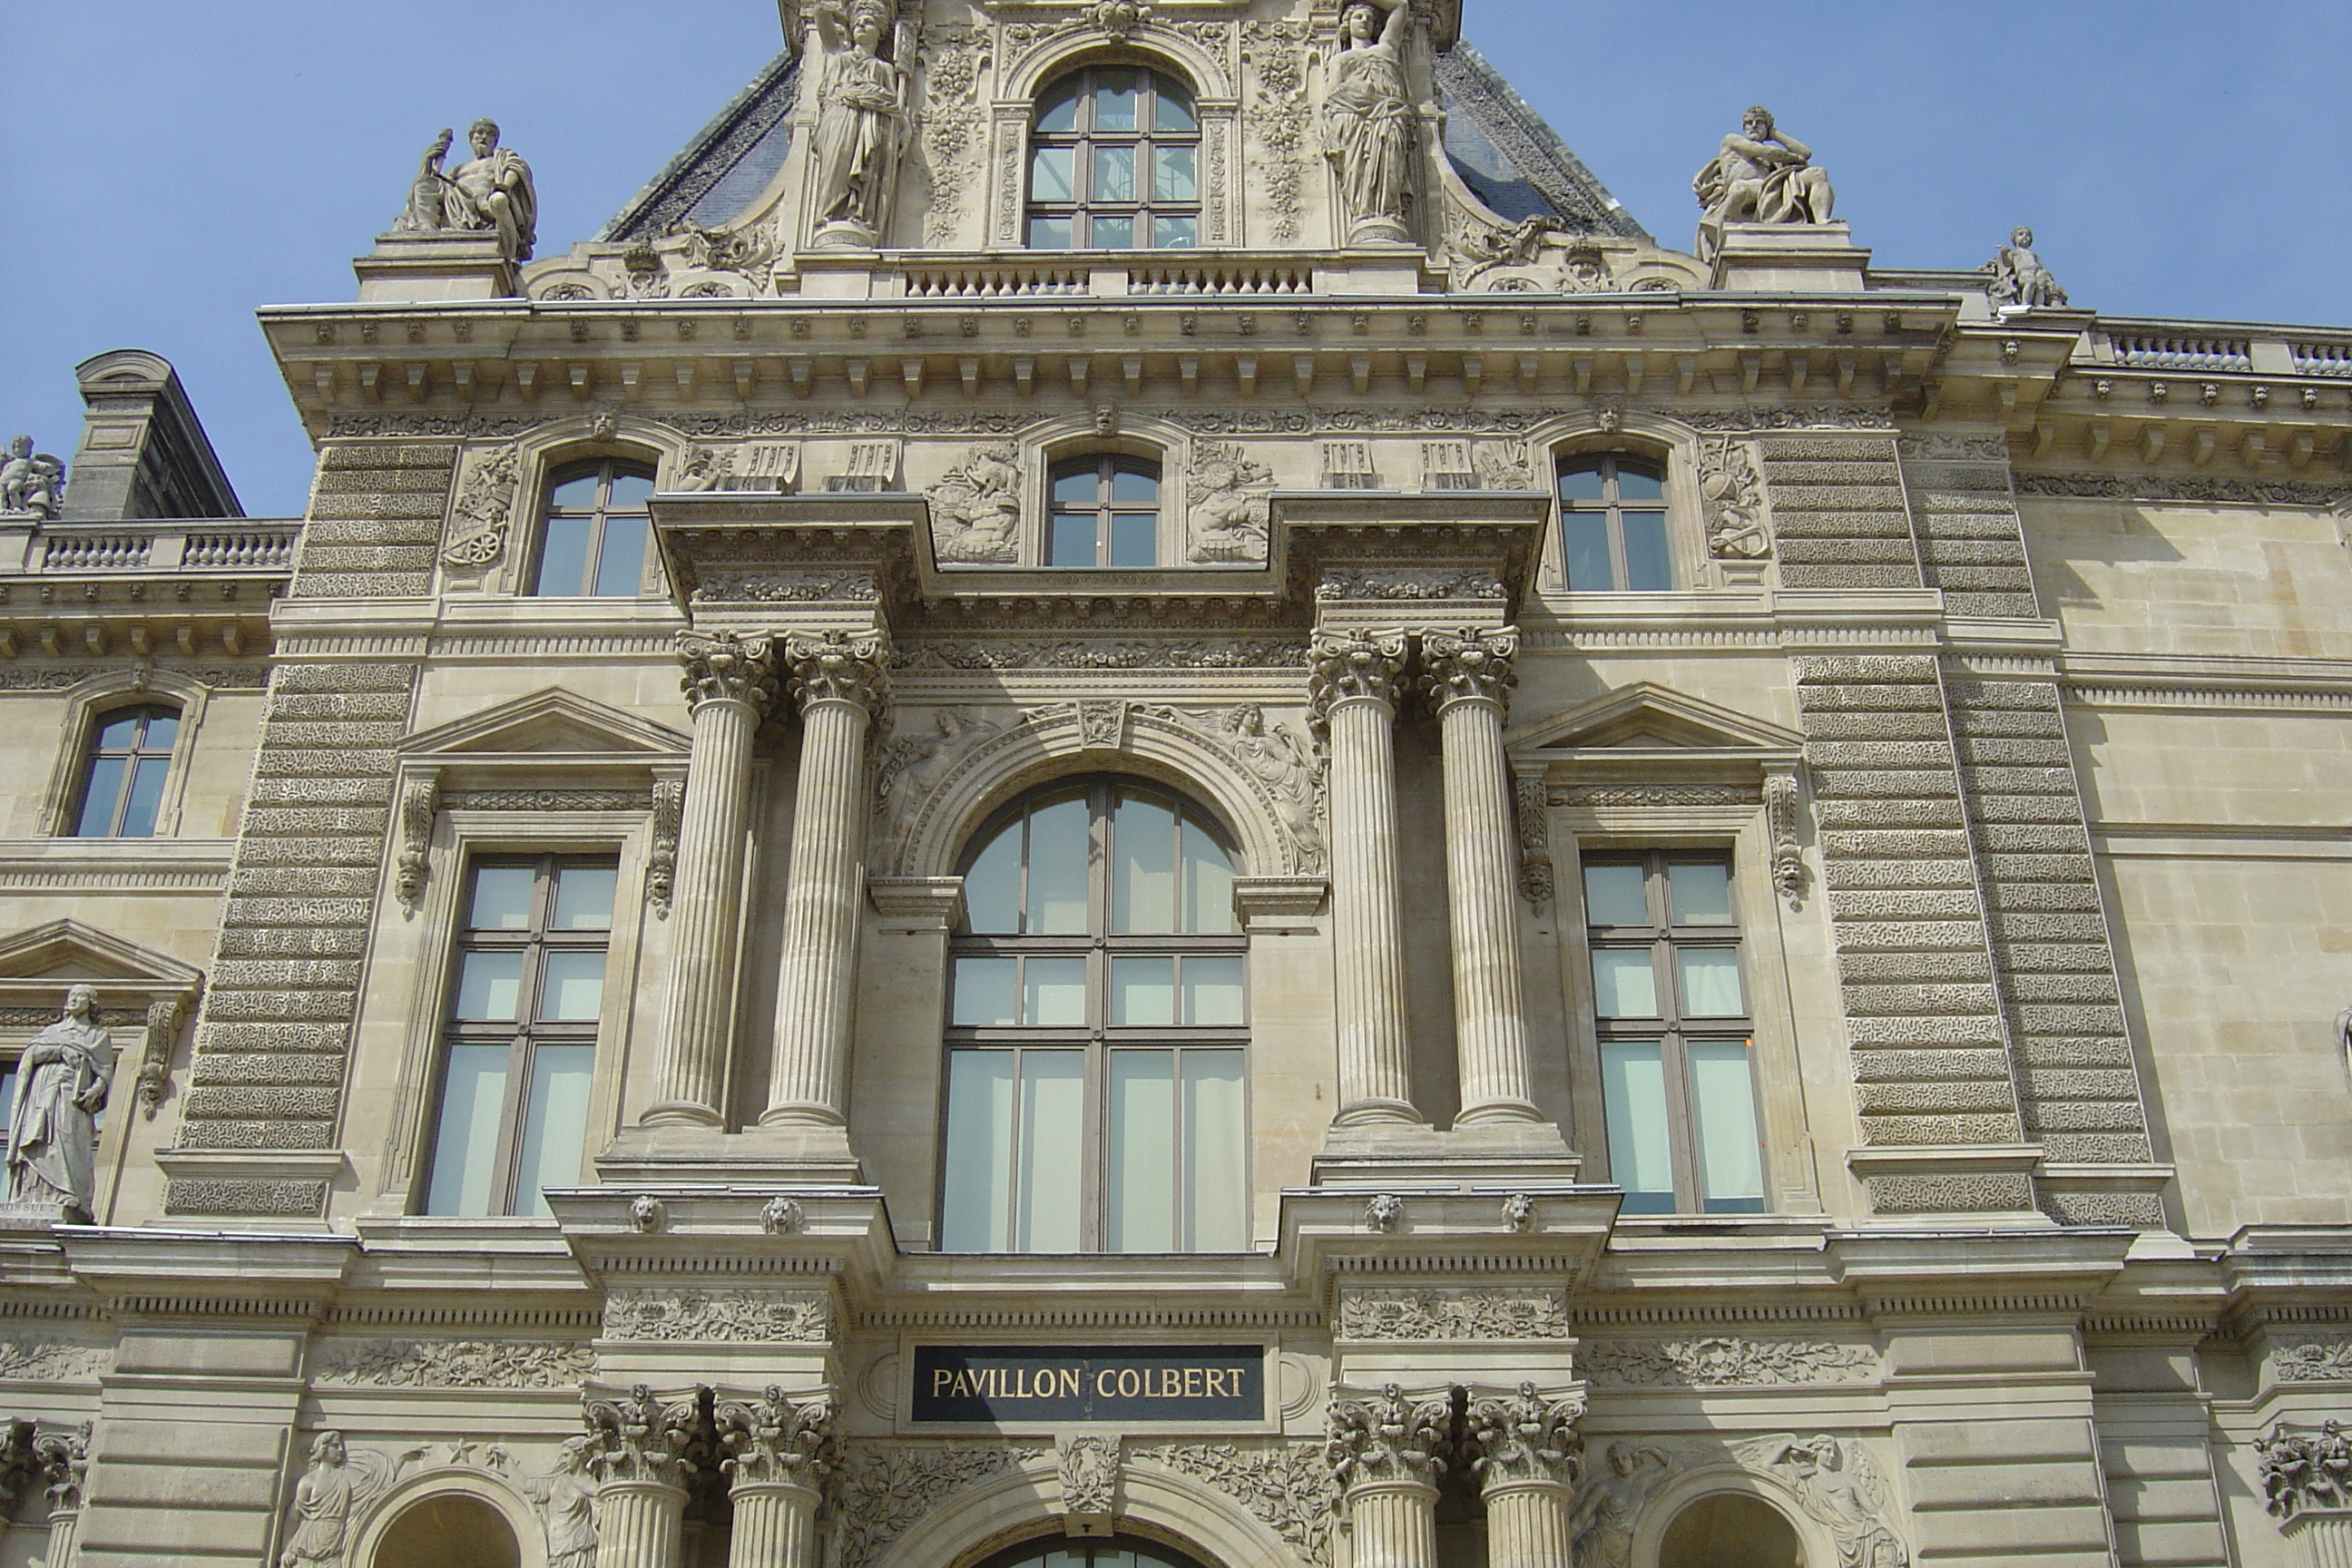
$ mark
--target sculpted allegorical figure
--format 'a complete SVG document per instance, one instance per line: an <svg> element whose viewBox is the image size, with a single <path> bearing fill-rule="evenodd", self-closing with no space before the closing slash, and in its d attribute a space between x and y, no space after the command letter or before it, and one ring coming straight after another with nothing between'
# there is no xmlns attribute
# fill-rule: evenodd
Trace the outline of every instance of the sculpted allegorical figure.
<svg viewBox="0 0 2352 1568"><path fill-rule="evenodd" d="M279 1568L345 1568L351 1522L394 1479L395 1467L380 1453L350 1453L341 1432L328 1430L318 1433L310 1447L310 1464L296 1489L293 1505L294 1527L278 1559Z"/></svg>
<svg viewBox="0 0 2352 1568"><path fill-rule="evenodd" d="M1349 245L1408 243L1414 116L1406 91L1404 47L1412 16L1405 0L1349 0L1340 16L1339 47L1326 68L1323 115L1324 148L1337 171Z"/></svg>
<svg viewBox="0 0 2352 1568"><path fill-rule="evenodd" d="M1993 277L1987 292L1996 305L2065 308L2069 302L2066 294L2034 250L2035 237L2032 228L2021 226L2013 230L2010 245L2002 247L1988 267Z"/></svg>
<svg viewBox="0 0 2352 1568"><path fill-rule="evenodd" d="M1007 563L1017 559L1017 533L1021 512L1021 474L1018 453L1013 447L997 446L980 448L943 478L930 494L936 558L944 563Z"/></svg>
<svg viewBox="0 0 2352 1568"><path fill-rule="evenodd" d="M853 6L837 0L824 0L812 14L825 60L818 117L813 138L812 173L820 237L831 229L833 245L872 247L882 226L886 192L894 171L907 119L906 73L880 53L892 15L887 0L856 0Z"/></svg>
<svg viewBox="0 0 2352 1568"><path fill-rule="evenodd" d="M65 464L50 455L36 453L31 437L20 434L9 442L7 459L0 463L0 513L34 513L45 518L54 517L63 500Z"/></svg>
<svg viewBox="0 0 2352 1568"><path fill-rule="evenodd" d="M551 1472L543 1477L525 1477L520 1484L541 1509L546 1532L549 1568L593 1568L599 1539L594 1510L594 1484L586 1475L588 1438L576 1436L560 1446Z"/></svg>
<svg viewBox="0 0 2352 1568"><path fill-rule="evenodd" d="M1839 1568L1906 1568L1907 1555L1902 1545L1878 1520L1886 1501L1877 1479L1860 1453L1826 1434L1785 1445L1771 1462L1787 1478L1808 1513L1829 1529L1839 1550Z"/></svg>
<svg viewBox="0 0 2352 1568"><path fill-rule="evenodd" d="M1835 195L1825 172L1811 165L1811 149L1778 132L1770 110L1753 105L1745 113L1742 132L1724 137L1719 153L1694 177L1694 189L1703 211L1696 249L1700 260L1711 260L1720 248L1724 226L1734 223L1793 224L1830 222Z"/></svg>
<svg viewBox="0 0 2352 1568"><path fill-rule="evenodd" d="M10 1203L29 1207L55 1207L64 1218L88 1222L94 1195L95 1117L105 1106L115 1059L109 1031L100 1026L94 989L78 984L69 990L61 1017L35 1035L19 1058L17 1085L10 1110L6 1153Z"/></svg>
<svg viewBox="0 0 2352 1568"><path fill-rule="evenodd" d="M1192 533L1190 558L1200 563L1261 562L1265 559L1270 524L1270 492L1275 479L1271 470L1244 458L1239 447L1219 444L1203 447L1191 472L1192 495L1190 509Z"/></svg>
<svg viewBox="0 0 2352 1568"><path fill-rule="evenodd" d="M1607 1449L1606 1465L1595 1475L1574 1504L1570 1521L1573 1568L1631 1568L1635 1525L1652 1492L1666 1477L1672 1463L1663 1450L1620 1440Z"/></svg>
<svg viewBox="0 0 2352 1568"><path fill-rule="evenodd" d="M535 245L537 205L534 180L529 166L516 153L499 145L500 132L496 122L481 118L469 130L469 142L474 157L449 173L442 165L454 142L453 132L444 129L424 156L404 212L394 226L396 233L466 232L496 234L503 254L516 261L530 260Z"/></svg>

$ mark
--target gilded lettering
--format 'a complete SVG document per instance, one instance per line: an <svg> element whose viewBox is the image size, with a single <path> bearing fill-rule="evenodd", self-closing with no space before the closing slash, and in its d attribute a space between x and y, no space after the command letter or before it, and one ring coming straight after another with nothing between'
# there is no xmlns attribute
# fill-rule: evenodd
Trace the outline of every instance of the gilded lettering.
<svg viewBox="0 0 2352 1568"><path fill-rule="evenodd" d="M1118 1374L1118 1391L1121 1397L1131 1398L1138 1397L1142 1390L1142 1376L1135 1368L1121 1368Z"/></svg>
<svg viewBox="0 0 2352 1568"><path fill-rule="evenodd" d="M1108 1398L1116 1396L1117 1369L1106 1367L1097 1373L1095 1380L1095 1393L1097 1397Z"/></svg>
<svg viewBox="0 0 2352 1568"><path fill-rule="evenodd" d="M952 1369L943 1368L934 1368L932 1395L935 1399L952 1387L955 1376Z"/></svg>
<svg viewBox="0 0 2352 1568"><path fill-rule="evenodd" d="M1080 1396L1080 1369L1073 1367L1058 1369L1056 1373L1056 1393L1059 1397L1075 1399Z"/></svg>
<svg viewBox="0 0 2352 1568"><path fill-rule="evenodd" d="M1183 1370L1183 1396L1189 1398L1196 1398L1202 1396L1204 1381L1202 1368L1189 1367Z"/></svg>

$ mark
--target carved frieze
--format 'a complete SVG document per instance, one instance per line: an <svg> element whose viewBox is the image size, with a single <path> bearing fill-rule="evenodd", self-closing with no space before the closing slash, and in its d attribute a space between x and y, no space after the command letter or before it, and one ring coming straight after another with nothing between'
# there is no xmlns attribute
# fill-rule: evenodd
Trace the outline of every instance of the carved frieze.
<svg viewBox="0 0 2352 1568"><path fill-rule="evenodd" d="M2278 1383L2352 1382L2352 1338L2332 1337L2274 1344L2269 1355L2273 1377Z"/></svg>
<svg viewBox="0 0 2352 1568"><path fill-rule="evenodd" d="M1833 1342L1705 1337L1684 1340L1587 1342L1579 1357L1579 1370L1597 1384L1630 1386L1682 1387L1748 1387L1868 1382L1878 1373L1878 1357L1868 1346Z"/></svg>
<svg viewBox="0 0 2352 1568"><path fill-rule="evenodd" d="M113 1352L109 1345L67 1342L31 1336L0 1338L0 1381L53 1384L94 1382L112 1366ZM55 1015L46 1010L39 1015L42 1022L49 1021Z"/></svg>
<svg viewBox="0 0 2352 1568"><path fill-rule="evenodd" d="M2019 494L2026 496L2203 503L2214 502L2329 508L2352 500L2352 484L2326 484L2278 480L2241 479L2225 476L2021 473L2014 481Z"/></svg>
<svg viewBox="0 0 2352 1568"><path fill-rule="evenodd" d="M994 1442L916 1443L877 1442L852 1444L840 1473L835 1499L838 1526L831 1568L866 1568L908 1530L957 1493L1042 1458L1045 1449Z"/></svg>
<svg viewBox="0 0 2352 1568"><path fill-rule="evenodd" d="M384 1387L543 1389L575 1384L593 1372L594 1352L585 1342L562 1342L411 1339L330 1342L320 1349L311 1363L311 1381L323 1386L361 1385Z"/></svg>
<svg viewBox="0 0 2352 1568"><path fill-rule="evenodd" d="M833 602L870 604L880 600L880 584L873 572L860 570L782 569L715 571L704 574L697 584L692 597L698 604L740 603L797 604Z"/></svg>
<svg viewBox="0 0 2352 1568"><path fill-rule="evenodd" d="M897 658L902 668L955 670L1044 669L1120 670L1169 669L1295 669L1305 664L1307 651L1305 642L1212 638L1120 641L1070 638L1045 642L1024 639L982 642L924 641L902 646Z"/></svg>
<svg viewBox="0 0 2352 1568"><path fill-rule="evenodd" d="M1500 577L1490 569L1463 569L1420 567L1341 567L1326 569L1315 591L1319 601L1421 602L1463 599L1483 601L1502 601L1508 595Z"/></svg>
<svg viewBox="0 0 2352 1568"><path fill-rule="evenodd" d="M771 1342L823 1343L834 1339L836 1325L830 1298L824 1292L677 1288L617 1289L608 1293L604 1310L604 1336L615 1341L696 1342Z"/></svg>
<svg viewBox="0 0 2352 1568"><path fill-rule="evenodd" d="M1347 1340L1471 1342L1568 1339L1571 1334L1565 1291L1539 1287L1411 1287L1349 1288L1340 1294L1334 1332Z"/></svg>
<svg viewBox="0 0 2352 1568"><path fill-rule="evenodd" d="M1760 791L1755 786L1700 784L1667 785L1573 784L1551 789L1549 797L1553 805L1579 807L1694 807L1754 805L1760 803Z"/></svg>
<svg viewBox="0 0 2352 1568"><path fill-rule="evenodd" d="M1217 1442L1160 1445L1135 1450L1132 1459L1154 1464L1202 1482L1227 1495L1279 1534L1304 1560L1319 1565L1331 1563L1331 1534L1340 1487L1320 1447L1302 1444Z"/></svg>
<svg viewBox="0 0 2352 1568"><path fill-rule="evenodd" d="M647 791L507 789L452 791L441 795L440 805L446 809L493 812L541 813L562 811L644 811L653 806L653 795Z"/></svg>

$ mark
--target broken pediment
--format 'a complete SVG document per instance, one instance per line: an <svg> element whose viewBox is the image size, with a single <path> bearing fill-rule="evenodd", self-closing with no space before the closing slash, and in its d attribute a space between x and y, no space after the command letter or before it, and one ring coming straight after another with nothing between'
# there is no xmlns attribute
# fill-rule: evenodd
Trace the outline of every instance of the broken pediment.
<svg viewBox="0 0 2352 1568"><path fill-rule="evenodd" d="M646 762L684 758L690 743L687 734L565 690L551 688L412 735L397 747L404 757L455 760L470 757L591 757L608 762L634 759Z"/></svg>

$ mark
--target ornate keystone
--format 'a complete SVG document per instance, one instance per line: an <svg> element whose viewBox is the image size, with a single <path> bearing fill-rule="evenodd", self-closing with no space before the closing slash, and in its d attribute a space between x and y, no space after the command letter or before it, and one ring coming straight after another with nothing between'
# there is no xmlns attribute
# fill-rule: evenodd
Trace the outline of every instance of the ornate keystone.
<svg viewBox="0 0 2352 1568"><path fill-rule="evenodd" d="M1343 1489L1403 1481L1432 1487L1444 1472L1452 1413L1451 1394L1409 1400L1400 1384L1389 1384L1375 1397L1366 1399L1335 1398L1330 1408L1325 1458Z"/></svg>
<svg viewBox="0 0 2352 1568"><path fill-rule="evenodd" d="M719 701L742 702L763 714L775 699L777 689L772 640L765 637L744 637L731 632L707 633L687 632L679 635L677 652L685 671L680 686L693 706Z"/></svg>
<svg viewBox="0 0 2352 1568"><path fill-rule="evenodd" d="M1401 697L1400 682L1407 653L1407 638L1402 631L1382 631L1360 634L1320 631L1314 634L1310 652L1309 698L1318 724L1327 723L1330 709L1343 701L1374 700L1393 708Z"/></svg>
<svg viewBox="0 0 2352 1568"><path fill-rule="evenodd" d="M759 1400L719 1402L716 1407L716 1426L726 1456L720 1462L736 1485L795 1484L815 1491L838 1465L840 1440L838 1427L839 1407L829 1394L820 1394L796 1404L772 1384Z"/></svg>
<svg viewBox="0 0 2352 1568"><path fill-rule="evenodd" d="M1078 1519L1108 1520L1117 1512L1117 1490L1121 1469L1120 1440L1114 1436L1078 1436L1065 1438L1056 1455L1063 1513Z"/></svg>
<svg viewBox="0 0 2352 1568"><path fill-rule="evenodd" d="M693 1396L665 1405L643 1384L635 1385L626 1396L608 1401L583 1394L583 1416L589 1440L588 1459L600 1483L650 1483L683 1490L698 1468L687 1455L698 1436L698 1401Z"/></svg>
<svg viewBox="0 0 2352 1568"><path fill-rule="evenodd" d="M1517 682L1515 664L1520 638L1516 626L1489 629L1431 630L1422 635L1423 674L1419 685L1432 712L1442 713L1457 701L1486 701L1505 710Z"/></svg>
<svg viewBox="0 0 2352 1568"><path fill-rule="evenodd" d="M1485 1491L1516 1484L1546 1482L1572 1487L1580 1474L1583 1440L1576 1426L1586 1408L1580 1390L1552 1397L1540 1393L1534 1382L1521 1382L1513 1396L1473 1400L1468 1411L1468 1446L1473 1452L1472 1468Z"/></svg>
<svg viewBox="0 0 2352 1568"><path fill-rule="evenodd" d="M890 696L887 639L879 631L857 633L793 634L786 637L784 652L791 672L791 693L804 710L822 701L845 701L878 717Z"/></svg>

